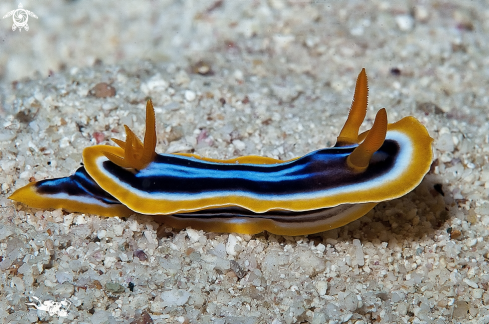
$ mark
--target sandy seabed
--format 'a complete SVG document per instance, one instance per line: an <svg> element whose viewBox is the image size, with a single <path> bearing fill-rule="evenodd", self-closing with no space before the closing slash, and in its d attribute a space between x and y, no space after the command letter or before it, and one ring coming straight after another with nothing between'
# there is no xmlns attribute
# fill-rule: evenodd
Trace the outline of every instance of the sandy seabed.
<svg viewBox="0 0 489 324"><path fill-rule="evenodd" d="M29 31L11 31L12 18L0 20L0 287L0 323L11 323L313 323L489 323L489 235L488 168L489 135L487 118L489 67L489 8L484 1L415 1L410 3L383 1L209 1L63 1L23 1L23 6L39 18L29 18ZM383 202L361 219L335 230L307 236L215 234L192 229L174 230L145 215L124 219L33 209L6 199L13 191L31 181L70 175L80 164L83 147L107 143L111 137L123 138L124 123L143 136L145 99L151 97L155 105L159 140L157 152L191 152L207 157L223 159L252 154L286 160L334 144L351 104L356 76L363 66L368 70L370 92L368 113L362 131L370 128L376 112L385 106L391 123L411 114L424 124L434 139L432 168L418 188L400 199ZM95 93L94 86L105 82L115 89L115 96ZM50 302L59 307L51 313L26 304ZM0 16L18 7L12 0L0 3Z"/></svg>

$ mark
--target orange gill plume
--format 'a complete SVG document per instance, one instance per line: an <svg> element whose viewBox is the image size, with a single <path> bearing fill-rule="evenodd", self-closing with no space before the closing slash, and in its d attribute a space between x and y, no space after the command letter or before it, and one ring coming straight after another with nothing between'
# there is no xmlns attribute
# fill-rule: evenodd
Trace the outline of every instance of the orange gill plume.
<svg viewBox="0 0 489 324"><path fill-rule="evenodd" d="M139 170L144 169L147 165L153 161L156 155L155 149L157 140L156 138L155 119L155 114L152 101L148 99L146 109L146 130L143 144L140 140L128 126L124 125L126 132L126 141L115 139L111 139L124 150L124 156L119 155L104 151L103 154L112 162L124 168L131 168Z"/></svg>

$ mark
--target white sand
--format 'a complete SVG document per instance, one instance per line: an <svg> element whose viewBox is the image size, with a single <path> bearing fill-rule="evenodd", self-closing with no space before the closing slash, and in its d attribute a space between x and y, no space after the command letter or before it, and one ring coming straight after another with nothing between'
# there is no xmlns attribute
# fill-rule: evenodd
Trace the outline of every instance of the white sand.
<svg viewBox="0 0 489 324"><path fill-rule="evenodd" d="M40 320L56 323L144 323L144 316L156 323L489 323L489 281L488 251L489 228L489 169L486 165L489 142L487 118L489 67L489 9L484 1L415 2L413 8L391 2L263 1L190 1L43 1L23 1L24 8L34 12L39 19L29 18L29 31L11 31L12 18L0 20L0 186L0 323L34 323ZM140 136L144 131L144 99L150 95L156 105L159 142L157 152L191 151L214 159L254 154L287 159L333 144L345 119L351 100L356 76L363 66L367 69L370 90L368 115L362 130L370 128L377 110L386 106L390 122L412 114L421 121L434 139L435 166L418 188L403 198L379 204L372 212L343 228L307 237L207 233L190 229L175 232L154 222L151 217L132 217L127 220L33 209L12 203L5 197L32 180L68 176L80 165L82 148L113 137L123 138L123 124L127 124ZM27 305L35 300L71 303L65 318ZM86 95L99 82L110 83L116 90L116 97L100 98ZM200 59L209 65L214 75L203 76L192 72ZM0 2L0 16L17 7L14 2ZM433 187L441 185L444 197Z"/></svg>

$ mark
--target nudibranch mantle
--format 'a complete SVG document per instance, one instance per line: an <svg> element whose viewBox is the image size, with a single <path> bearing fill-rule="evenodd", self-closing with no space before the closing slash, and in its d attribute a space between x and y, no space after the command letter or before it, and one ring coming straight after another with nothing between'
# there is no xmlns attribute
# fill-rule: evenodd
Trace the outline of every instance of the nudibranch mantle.
<svg viewBox="0 0 489 324"><path fill-rule="evenodd" d="M210 162L193 157L164 154L160 155L144 169L136 173L116 166L107 159L103 152L108 150L106 146L95 146L86 148L83 155L85 167L99 185L128 207L144 214L171 214L201 210L203 205L209 208L232 206L239 206L257 213L261 213L278 209L282 210L299 211L331 207L343 204L384 201L387 195L395 197L404 195L411 190L405 190L416 183L406 184L410 179L401 178L402 173L417 172L418 162L411 159L414 150L411 140L401 129L411 124L409 117L389 126L385 144L385 150L399 150L396 161L374 161L381 159L380 155L389 155L381 150L372 159L377 168L372 167L368 172L356 173L343 166L347 156L353 151L355 147L342 147L315 151L295 160L269 164L245 164ZM311 181L324 182L321 189L311 185ZM113 147L109 152L115 154L120 153L122 149ZM422 129L413 124L414 130L419 135Z"/></svg>
<svg viewBox="0 0 489 324"><path fill-rule="evenodd" d="M354 98L347 121L339 136L335 147L317 150L302 157L286 161L256 156L248 156L227 160L208 159L192 154L156 154L155 114L151 101L146 104L146 134L143 142L126 126L127 141L113 140L119 147L100 145L85 148L83 152L84 165L71 177L39 181L19 189L8 198L39 208L57 208L106 216L127 216L135 212L150 215L161 215L170 226L182 228L188 226L216 232L233 232L253 234L266 230L275 234L300 235L323 231L344 225L364 215L379 202L400 197L414 189L429 170L432 160L432 139L423 125L413 117L407 117L388 125L385 108L378 111L373 127L368 131L358 135L359 128L366 115L368 86L364 68L358 76Z"/></svg>

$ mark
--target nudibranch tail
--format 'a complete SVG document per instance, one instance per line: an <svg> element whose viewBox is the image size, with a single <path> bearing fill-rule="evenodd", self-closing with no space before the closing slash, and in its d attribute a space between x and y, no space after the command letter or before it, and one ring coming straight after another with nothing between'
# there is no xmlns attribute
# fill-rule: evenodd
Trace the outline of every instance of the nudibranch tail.
<svg viewBox="0 0 489 324"><path fill-rule="evenodd" d="M368 167L370 160L375 152L380 149L384 142L386 137L388 121L387 120L387 116L385 108L382 108L377 114L372 129L368 133L364 141L360 145L356 147L352 153L348 156L347 161L348 166L358 172L363 171Z"/></svg>
<svg viewBox="0 0 489 324"><path fill-rule="evenodd" d="M110 161L123 168L132 168L138 170L144 169L147 165L153 161L156 155L155 149L157 141L156 136L155 114L152 101L148 99L146 109L146 130L144 139L144 143L140 141L138 137L134 133L127 125L124 125L126 132L126 142L116 139L111 139L124 150L124 156L105 151L102 152Z"/></svg>
<svg viewBox="0 0 489 324"><path fill-rule="evenodd" d="M80 167L75 173L68 177L49 179L33 182L17 190L8 198L28 205L32 207L44 209L62 208L67 211L74 212L88 213L103 216L114 216L127 217L135 213L121 203L107 192L101 189L86 171L84 167Z"/></svg>
<svg viewBox="0 0 489 324"><path fill-rule="evenodd" d="M347 119L337 139L336 147L347 146L359 143L358 136L359 129L366 115L368 100L368 81L365 69L363 68L359 74L357 79L354 96L350 111Z"/></svg>

